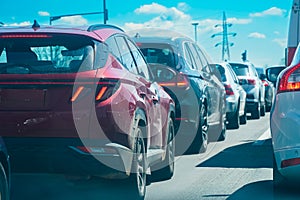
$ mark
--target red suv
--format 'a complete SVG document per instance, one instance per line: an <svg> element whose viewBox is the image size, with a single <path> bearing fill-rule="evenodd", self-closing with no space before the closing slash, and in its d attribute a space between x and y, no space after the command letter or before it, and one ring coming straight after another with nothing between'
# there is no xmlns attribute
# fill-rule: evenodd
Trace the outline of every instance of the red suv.
<svg viewBox="0 0 300 200"><path fill-rule="evenodd" d="M88 27L68 28L48 26L41 26L34 24L33 26L19 27L0 27L0 131L6 143L11 159L12 170L16 172L40 172L88 175L106 176L116 172L129 176L132 184L132 194L140 198L144 198L146 186L146 176L150 169L158 174L160 178L171 178L174 170L174 127L173 123L175 116L174 102L161 86L152 80L152 75L140 51L135 44L120 28L109 25L93 25Z"/></svg>

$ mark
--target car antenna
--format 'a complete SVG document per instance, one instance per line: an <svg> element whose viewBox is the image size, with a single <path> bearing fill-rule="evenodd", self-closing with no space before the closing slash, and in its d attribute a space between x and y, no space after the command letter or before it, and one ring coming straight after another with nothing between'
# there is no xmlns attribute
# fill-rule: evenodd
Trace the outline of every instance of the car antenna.
<svg viewBox="0 0 300 200"><path fill-rule="evenodd" d="M40 26L38 22L36 21L38 20L34 20L34 22L32 26L32 27L35 31L40 28Z"/></svg>

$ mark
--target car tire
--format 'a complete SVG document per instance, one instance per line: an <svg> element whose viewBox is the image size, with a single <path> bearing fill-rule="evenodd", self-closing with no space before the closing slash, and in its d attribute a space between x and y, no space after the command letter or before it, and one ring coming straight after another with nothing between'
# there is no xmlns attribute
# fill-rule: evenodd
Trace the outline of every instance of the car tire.
<svg viewBox="0 0 300 200"><path fill-rule="evenodd" d="M2 164L0 162L0 199L3 200L9 200L10 196L9 187L8 181L6 173Z"/></svg>
<svg viewBox="0 0 300 200"><path fill-rule="evenodd" d="M240 124L239 111L239 106L238 106L233 116L229 121L228 125L226 126L230 129L238 129Z"/></svg>
<svg viewBox="0 0 300 200"><path fill-rule="evenodd" d="M264 105L260 107L260 116L265 116L266 112L266 106Z"/></svg>
<svg viewBox="0 0 300 200"><path fill-rule="evenodd" d="M260 109L261 111L260 107L260 103L257 103L254 111L253 109L251 112L251 118L254 119L260 119L261 114L260 113Z"/></svg>
<svg viewBox="0 0 300 200"><path fill-rule="evenodd" d="M200 117L199 124L198 126L196 135L192 143L187 151L187 153L191 154L202 153L206 152L208 144L208 115L206 106L203 104L202 103L200 110Z"/></svg>
<svg viewBox="0 0 300 200"><path fill-rule="evenodd" d="M226 118L224 118L223 121L220 135L217 141L224 141L226 138L226 130L227 132L226 125Z"/></svg>
<svg viewBox="0 0 300 200"><path fill-rule="evenodd" d="M240 115L240 124L245 125L247 122L247 115L246 108L245 106L244 113L241 117Z"/></svg>
<svg viewBox="0 0 300 200"><path fill-rule="evenodd" d="M144 140L142 137L142 127L137 127L137 135L134 143L133 156L131 173L129 179L128 188L130 186L128 196L129 194L130 199L135 199L140 200L144 199L146 191L147 180L147 176L146 171L147 171L146 150Z"/></svg>
<svg viewBox="0 0 300 200"><path fill-rule="evenodd" d="M168 142L166 146L166 152L165 159L160 163L152 167L151 168L151 180L157 181L161 181L171 179L174 173L174 169L175 163L174 164L175 156L175 133L173 120L170 117L168 125Z"/></svg>

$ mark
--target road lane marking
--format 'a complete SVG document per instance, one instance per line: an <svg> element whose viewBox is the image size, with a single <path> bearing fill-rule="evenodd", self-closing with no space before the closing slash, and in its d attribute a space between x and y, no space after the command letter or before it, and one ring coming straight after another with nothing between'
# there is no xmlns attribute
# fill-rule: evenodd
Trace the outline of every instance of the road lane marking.
<svg viewBox="0 0 300 200"><path fill-rule="evenodd" d="M265 141L266 140L271 138L270 129L268 129L252 144L255 145L263 145Z"/></svg>

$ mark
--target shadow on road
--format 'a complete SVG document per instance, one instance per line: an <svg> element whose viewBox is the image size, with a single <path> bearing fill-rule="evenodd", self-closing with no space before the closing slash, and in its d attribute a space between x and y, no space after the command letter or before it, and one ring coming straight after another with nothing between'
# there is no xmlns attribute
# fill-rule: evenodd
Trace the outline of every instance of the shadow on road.
<svg viewBox="0 0 300 200"><path fill-rule="evenodd" d="M244 186L235 192L226 199L229 200L241 200L239 199L248 200L253 200L255 197L255 200L273 200L273 181L271 180L265 180L267 181L263 181L251 183Z"/></svg>
<svg viewBox="0 0 300 200"><path fill-rule="evenodd" d="M65 179L64 175L44 174L14 174L12 177L12 182L11 200L65 200L69 199L76 200L95 200L104 199L115 200L126 199L126 194L131 190L127 187L128 183L124 180L110 180L98 178L92 178L88 180L76 180L70 181Z"/></svg>
<svg viewBox="0 0 300 200"><path fill-rule="evenodd" d="M218 154L205 161L196 167L210 167L233 168L273 168L272 157L272 152L271 139L263 141L262 145L253 142L249 142L239 145L227 148Z"/></svg>

